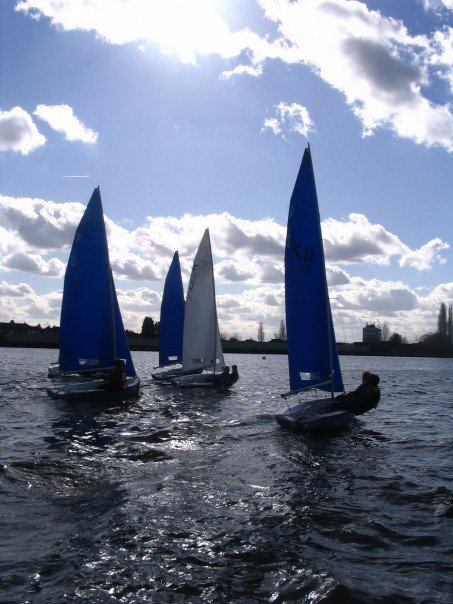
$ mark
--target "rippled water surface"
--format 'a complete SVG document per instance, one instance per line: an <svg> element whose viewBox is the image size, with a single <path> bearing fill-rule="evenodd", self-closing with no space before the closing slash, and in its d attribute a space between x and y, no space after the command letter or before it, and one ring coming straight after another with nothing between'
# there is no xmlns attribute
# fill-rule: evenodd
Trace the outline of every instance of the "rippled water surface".
<svg viewBox="0 0 453 604"><path fill-rule="evenodd" d="M132 354L142 381L142 396L125 407L106 407L53 401L45 394L47 364L57 356L54 350L1 349L0 427L0 602L330 602L451 603L452 517L451 428L453 388L453 359L360 358L340 356L347 390L358 385L363 368L381 375L382 397L378 409L361 417L349 431L329 436L298 435L278 428L273 415L283 407L279 393L288 389L286 356L226 355L229 363L237 362L242 378L228 394L176 390L152 384L149 375L158 355L142 352Z"/></svg>

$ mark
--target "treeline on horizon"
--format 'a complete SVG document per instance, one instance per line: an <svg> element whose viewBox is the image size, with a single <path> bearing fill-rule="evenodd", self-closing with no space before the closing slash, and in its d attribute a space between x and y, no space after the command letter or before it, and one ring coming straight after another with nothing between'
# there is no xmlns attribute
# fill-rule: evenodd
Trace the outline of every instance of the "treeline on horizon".
<svg viewBox="0 0 453 604"><path fill-rule="evenodd" d="M388 327L385 323L381 325L383 336L382 341L373 343L372 347L381 350L390 349L394 350L406 346L419 347L437 354L453 354L453 308L451 304L447 307L446 303L441 303L438 314L437 331L424 334L419 338L417 343L411 344L400 334L395 332L390 335ZM37 333L59 333L59 326L53 326L43 327L39 324L35 326L24 323L17 323L12 319L10 322L0 322L0 341L6 332ZM151 317L145 316L140 333L130 330L126 330L126 335L154 339L159 337L159 321L154 321ZM263 322L258 323L257 339L249 338L244 340L237 334L230 336L221 333L222 340L233 342L266 342ZM270 341L287 341L285 322L282 318L278 331Z"/></svg>

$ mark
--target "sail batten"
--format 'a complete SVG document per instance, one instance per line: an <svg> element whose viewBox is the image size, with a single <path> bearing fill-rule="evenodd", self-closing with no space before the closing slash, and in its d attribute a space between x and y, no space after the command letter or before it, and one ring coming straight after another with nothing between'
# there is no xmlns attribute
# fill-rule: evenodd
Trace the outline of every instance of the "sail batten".
<svg viewBox="0 0 453 604"><path fill-rule="evenodd" d="M287 235L285 251L285 296L290 384L291 393L311 388L317 388L334 392L343 391L343 385L336 346L325 272L325 264L317 196L310 150L306 148L291 198L288 218Z"/></svg>

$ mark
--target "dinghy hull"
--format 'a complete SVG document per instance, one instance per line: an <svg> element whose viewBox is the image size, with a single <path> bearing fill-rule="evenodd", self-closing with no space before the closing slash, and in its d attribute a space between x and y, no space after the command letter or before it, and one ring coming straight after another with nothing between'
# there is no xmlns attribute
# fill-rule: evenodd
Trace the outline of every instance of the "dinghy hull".
<svg viewBox="0 0 453 604"><path fill-rule="evenodd" d="M202 368L196 369L191 369L185 370L181 368L176 368L171 370L167 370L160 372L152 374L153 381L163 383L171 383L171 380L185 376L191 376L197 374L201 374L203 370Z"/></svg>
<svg viewBox="0 0 453 604"><path fill-rule="evenodd" d="M119 392L112 391L101 388L103 381L98 380L87 382L78 382L70 384L61 388L48 388L47 393L52 399L79 402L100 402L113 403L122 401L139 395L140 380L137 376L127 377L125 387Z"/></svg>
<svg viewBox="0 0 453 604"><path fill-rule="evenodd" d="M331 431L336 431L348 428L354 422L354 414L344 410L330 411L331 399L322 400L307 401L286 409L276 415L275 418L277 422L281 427L298 432Z"/></svg>
<svg viewBox="0 0 453 604"><path fill-rule="evenodd" d="M176 377L171 380L171 384L175 387L180 388L208 388L214 389L222 386L218 383L214 382L213 379L214 374L205 373L194 375L188 375Z"/></svg>

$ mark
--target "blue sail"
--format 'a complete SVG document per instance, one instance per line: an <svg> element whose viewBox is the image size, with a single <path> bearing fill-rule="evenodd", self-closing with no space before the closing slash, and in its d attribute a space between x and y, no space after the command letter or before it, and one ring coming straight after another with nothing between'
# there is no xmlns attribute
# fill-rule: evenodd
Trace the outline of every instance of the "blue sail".
<svg viewBox="0 0 453 604"><path fill-rule="evenodd" d="M295 391L309 387L318 387L323 390L332 391L343 391L343 385L336 345L327 286L319 210L310 147L305 150L290 203L285 254L285 293L290 389Z"/></svg>
<svg viewBox="0 0 453 604"><path fill-rule="evenodd" d="M178 252L175 251L165 282L162 301L159 328L159 366L166 366L181 362L182 356L183 329L184 323L184 311L185 307L183 286Z"/></svg>
<svg viewBox="0 0 453 604"><path fill-rule="evenodd" d="M125 332L118 301L112 274L111 276L112 293L114 314L115 344L115 358L119 358L125 361L125 368L127 376L135 376L136 374Z"/></svg>
<svg viewBox="0 0 453 604"><path fill-rule="evenodd" d="M76 231L65 274L60 326L60 343L59 366L61 372L73 372L111 367L114 359L119 356L130 358L126 341L127 355L124 345L125 336L110 268L106 233L99 186L92 195ZM130 359L128 370L129 375L136 374Z"/></svg>

